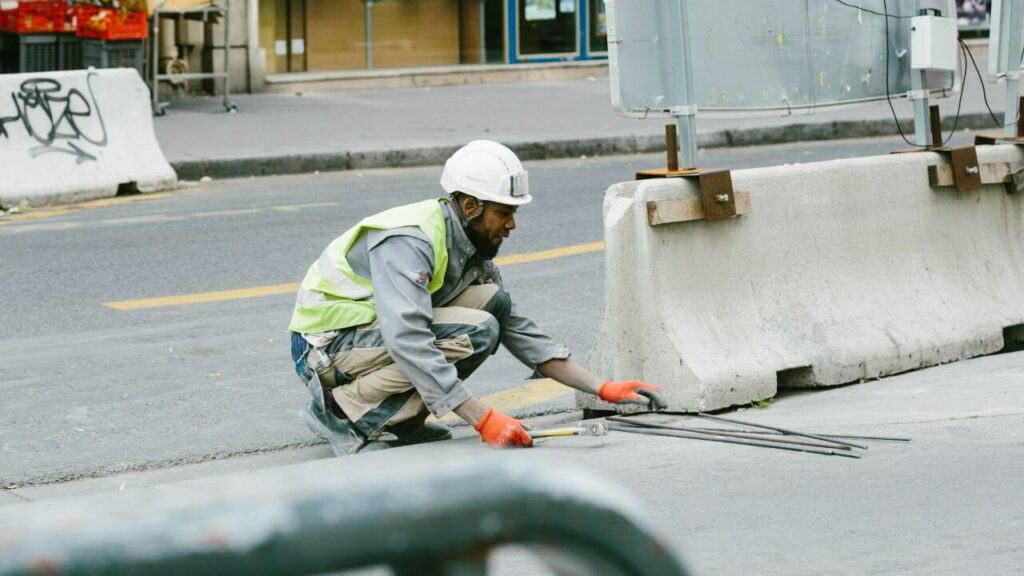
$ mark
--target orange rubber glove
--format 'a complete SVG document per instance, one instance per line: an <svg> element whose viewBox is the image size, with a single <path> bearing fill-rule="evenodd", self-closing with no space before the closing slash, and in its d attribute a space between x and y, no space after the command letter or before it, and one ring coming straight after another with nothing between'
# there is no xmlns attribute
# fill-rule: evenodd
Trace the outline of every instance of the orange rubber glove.
<svg viewBox="0 0 1024 576"><path fill-rule="evenodd" d="M493 408L489 408L484 416L474 427L483 441L496 448L517 447L532 447L533 441L523 424L516 419L502 413L494 411Z"/></svg>
<svg viewBox="0 0 1024 576"><path fill-rule="evenodd" d="M658 385L649 384L639 380L630 380L615 382L608 380L603 383L599 389L598 395L602 400L612 403L617 403L626 400L631 400L646 403L648 399L636 393L636 389L645 389L660 393L661 389Z"/></svg>

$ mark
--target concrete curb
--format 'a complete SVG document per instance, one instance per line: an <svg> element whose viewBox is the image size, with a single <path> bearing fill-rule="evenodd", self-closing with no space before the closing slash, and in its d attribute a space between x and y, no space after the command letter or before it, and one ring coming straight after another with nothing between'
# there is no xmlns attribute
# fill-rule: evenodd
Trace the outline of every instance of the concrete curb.
<svg viewBox="0 0 1024 576"><path fill-rule="evenodd" d="M441 165L459 146L446 144L437 146L358 151L343 151L315 154L294 154L241 158L182 160L170 162L181 180L198 180L203 177L228 178L281 175L380 168L396 168ZM749 146L798 142L885 136L893 136L893 123L891 119L797 123L782 126L740 129L726 129L699 133L700 147L707 148ZM661 152L665 148L662 134L635 134L593 138L504 142L524 160L532 160ZM992 129L992 118L986 113L962 114L956 129ZM943 130L950 130L953 126L953 118L945 118ZM912 132L909 119L901 119L906 133Z"/></svg>

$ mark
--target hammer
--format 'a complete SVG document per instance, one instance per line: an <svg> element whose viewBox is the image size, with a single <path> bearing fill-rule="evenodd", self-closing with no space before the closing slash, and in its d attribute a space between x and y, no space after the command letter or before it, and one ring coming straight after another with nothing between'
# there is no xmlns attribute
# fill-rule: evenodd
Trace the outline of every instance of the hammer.
<svg viewBox="0 0 1024 576"><path fill-rule="evenodd" d="M533 431L528 431L532 439L556 437L577 436L605 436L607 433L607 427L603 421L598 421L586 422L580 421L575 426Z"/></svg>

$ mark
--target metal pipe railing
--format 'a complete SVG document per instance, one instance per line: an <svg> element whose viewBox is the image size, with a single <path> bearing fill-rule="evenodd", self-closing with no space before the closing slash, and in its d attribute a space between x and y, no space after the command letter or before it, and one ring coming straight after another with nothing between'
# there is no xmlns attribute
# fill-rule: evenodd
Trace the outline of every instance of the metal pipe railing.
<svg viewBox="0 0 1024 576"><path fill-rule="evenodd" d="M398 575L485 574L489 550L508 544L534 546L559 574L569 565L576 573L600 575L676 576L686 574L674 553L652 528L626 490L618 489L576 468L540 461L531 455L485 454L473 449L471 456L440 462L435 458L387 466L387 458L342 458L161 488L0 508L0 575L35 574L44 569L64 574L313 574L384 565Z"/></svg>

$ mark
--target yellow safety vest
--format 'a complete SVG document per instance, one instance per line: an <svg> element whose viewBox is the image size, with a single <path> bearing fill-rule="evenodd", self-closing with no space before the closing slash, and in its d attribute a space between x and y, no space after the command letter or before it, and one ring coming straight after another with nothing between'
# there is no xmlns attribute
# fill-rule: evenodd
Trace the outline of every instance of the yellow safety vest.
<svg viewBox="0 0 1024 576"><path fill-rule="evenodd" d="M424 201L394 208L366 218L330 243L318 259L309 269L299 288L289 330L309 334L321 333L366 324L375 320L376 312L371 281L355 274L345 256L367 230L386 230L411 226L420 227L432 245L434 256L434 271L427 290L432 294L442 287L448 260L445 219L440 202L447 202L443 199Z"/></svg>

